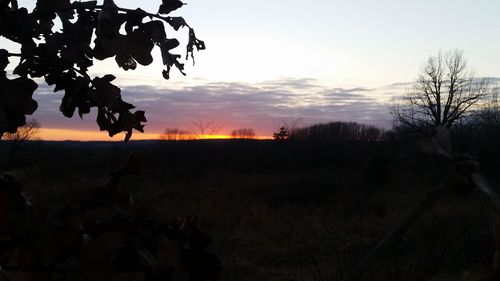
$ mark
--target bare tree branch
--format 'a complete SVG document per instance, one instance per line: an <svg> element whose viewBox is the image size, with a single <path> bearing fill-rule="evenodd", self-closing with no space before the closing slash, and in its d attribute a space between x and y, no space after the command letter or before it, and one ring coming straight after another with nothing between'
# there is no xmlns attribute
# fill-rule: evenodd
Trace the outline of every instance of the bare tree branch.
<svg viewBox="0 0 500 281"><path fill-rule="evenodd" d="M36 119L32 119L27 121L25 125L19 127L15 133L4 133L1 140L5 141L10 142L11 146L11 154L22 145L26 140L31 140L39 133L41 125Z"/></svg>
<svg viewBox="0 0 500 281"><path fill-rule="evenodd" d="M423 126L434 127L438 126L451 127L456 123L470 114L481 100L492 93L492 87L487 79L476 79L463 56L462 51L454 50L455 51L440 52L435 56L430 56L422 68L419 75L415 81L412 90L408 91L403 99L398 103L394 103L391 112L394 117L396 123L414 128Z"/></svg>

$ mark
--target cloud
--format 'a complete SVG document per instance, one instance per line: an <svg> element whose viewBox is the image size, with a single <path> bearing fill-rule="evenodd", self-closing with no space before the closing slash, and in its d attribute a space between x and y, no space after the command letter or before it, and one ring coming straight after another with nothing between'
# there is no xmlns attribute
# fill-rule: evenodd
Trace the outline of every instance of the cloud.
<svg viewBox="0 0 500 281"><path fill-rule="evenodd" d="M413 82L397 82L386 86L386 87L393 88L407 87L411 87L413 84Z"/></svg>
<svg viewBox="0 0 500 281"><path fill-rule="evenodd" d="M390 101L393 97L401 94L407 83L396 83L378 88L357 87L353 88L326 87L313 79L302 79L284 78L279 80L267 81L259 83L217 82L201 82L197 85L176 85L175 89L167 86L143 85L122 86L122 96L124 100L133 104L139 109L145 110L148 120L146 129L147 133L160 133L167 127L189 128L194 120L213 121L226 124L221 133L227 133L236 128L245 127L254 128L259 135L271 135L281 121L293 118L302 118L304 125L334 121L353 121L388 128L391 124L392 119L389 113ZM58 110L63 93L52 93L52 87L41 85L34 97L39 103L39 108L34 116L46 127L88 130L98 130L95 120L95 109L82 120L76 115L71 119L65 118Z"/></svg>

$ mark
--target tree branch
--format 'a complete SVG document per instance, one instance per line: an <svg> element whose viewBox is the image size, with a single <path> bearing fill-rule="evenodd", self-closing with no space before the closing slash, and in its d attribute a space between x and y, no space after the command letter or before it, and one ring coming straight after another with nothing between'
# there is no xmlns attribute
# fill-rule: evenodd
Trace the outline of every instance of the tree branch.
<svg viewBox="0 0 500 281"><path fill-rule="evenodd" d="M103 9L103 5L96 5L94 1L87 1L85 2L75 2L67 7L58 9L42 10L32 11L32 15L38 18L41 18L48 14L50 14L68 11L81 9L85 9L90 10L90 9L99 11ZM157 13L155 14L143 11L145 15L151 18L156 18L164 21L170 24L173 18L169 16L162 16ZM118 11L126 13L130 13L137 12L136 10L119 7L116 7ZM186 22L185 25L186 27L191 28Z"/></svg>

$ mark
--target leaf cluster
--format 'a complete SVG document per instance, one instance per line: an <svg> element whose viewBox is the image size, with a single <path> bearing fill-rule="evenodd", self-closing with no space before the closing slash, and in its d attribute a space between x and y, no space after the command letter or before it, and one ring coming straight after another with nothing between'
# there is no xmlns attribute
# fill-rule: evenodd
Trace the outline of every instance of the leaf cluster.
<svg viewBox="0 0 500 281"><path fill-rule="evenodd" d="M25 276L28 280L40 278L40 274L52 273L52 280L71 280L78 279L103 281L112 280L120 274L140 274L143 281L186 280L218 280L221 269L221 264L217 256L206 250L211 241L209 235L199 228L197 217L183 217L167 222L146 221L138 219L132 194L120 190L117 185L123 177L138 172L139 168L137 157L131 156L122 165L112 172L105 181L82 194L69 198L62 204L45 207L37 204L23 192L22 186L8 175L0 175L0 268L7 274L12 271L33 272L38 274Z"/></svg>
<svg viewBox="0 0 500 281"><path fill-rule="evenodd" d="M161 73L165 79L169 79L171 67L175 67L184 75L184 66L179 60L181 56L171 52L180 44L177 39L167 37L166 24L176 32L183 27L188 27L187 59L191 55L194 63L193 51L206 49L204 42L196 38L194 30L181 18L166 15L184 5L179 0L163 0L157 14L151 14L139 8L135 10L120 8L111 0L105 0L101 6L96 1L74 2L67 0L37 0L35 9L31 12L24 8L19 8L16 0L0 0L0 35L21 45L21 54L12 54L0 48L0 136L5 132L14 133L18 127L25 124L26 116L31 114L37 109L37 104L32 97L37 85L32 78L43 78L48 85L54 85L54 92L65 91L59 108L65 117L71 118L76 112L81 118L93 108L97 108L97 122L101 131L107 131L111 137L121 132L126 132L125 140L129 140L133 129L143 132L146 120L144 110L131 111L135 106L122 100L121 89L112 83L115 78L111 73L100 77L90 77L88 70L94 64L94 59L101 60L114 57L118 67L127 70L135 70L138 64L147 66L153 62L152 51L155 46L160 49L164 68ZM12 73L19 78L9 79L5 70L11 56L20 56L20 61ZM56 22L60 22L60 29L56 30Z"/></svg>

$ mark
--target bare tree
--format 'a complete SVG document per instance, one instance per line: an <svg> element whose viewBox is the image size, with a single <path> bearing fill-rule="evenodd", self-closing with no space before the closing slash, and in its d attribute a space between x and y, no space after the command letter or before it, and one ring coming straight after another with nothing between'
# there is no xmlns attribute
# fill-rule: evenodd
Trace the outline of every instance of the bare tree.
<svg viewBox="0 0 500 281"><path fill-rule="evenodd" d="M255 138L255 131L251 128L239 128L241 129L236 129L231 132L231 136L232 138L243 139L251 139Z"/></svg>
<svg viewBox="0 0 500 281"><path fill-rule="evenodd" d="M18 149L24 142L28 140L32 140L39 132L41 127L40 123L35 119L32 119L27 121L25 125L19 127L15 133L3 133L2 140L9 142L11 146L11 153Z"/></svg>
<svg viewBox="0 0 500 281"><path fill-rule="evenodd" d="M158 137L162 140L192 140L193 138L192 133L191 135L190 131L182 130L178 128L166 128L162 134Z"/></svg>
<svg viewBox="0 0 500 281"><path fill-rule="evenodd" d="M205 122L201 119L197 119L196 121L191 122L192 126L192 130L191 131L193 136L197 139L212 138L216 135L218 135L224 126L224 124L219 122L213 121Z"/></svg>
<svg viewBox="0 0 500 281"><path fill-rule="evenodd" d="M456 122L469 115L482 99L491 92L491 88L487 79L478 79L474 75L463 56L462 51L454 50L455 51L440 52L435 56L431 56L423 66L418 77L414 83L412 89L408 91L400 102L395 102L391 110L391 112L395 119L396 125L403 125L418 129L441 126L448 128L452 127Z"/></svg>

